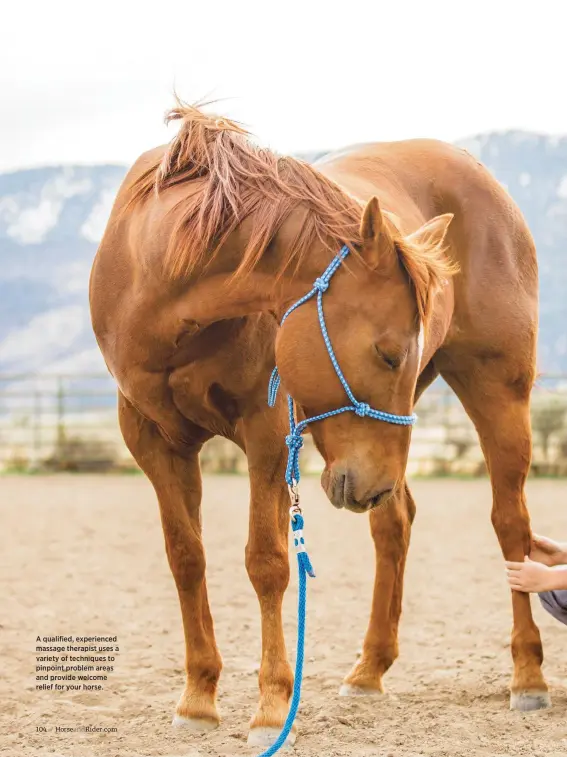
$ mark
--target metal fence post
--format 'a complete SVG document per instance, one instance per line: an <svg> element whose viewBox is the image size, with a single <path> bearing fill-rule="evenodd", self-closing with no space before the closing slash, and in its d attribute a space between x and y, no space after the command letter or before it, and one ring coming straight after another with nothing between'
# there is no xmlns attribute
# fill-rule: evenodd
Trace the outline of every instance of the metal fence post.
<svg viewBox="0 0 567 757"><path fill-rule="evenodd" d="M60 455L62 454L66 440L65 417L65 401L64 382L63 377L59 376L57 379L57 449Z"/></svg>
<svg viewBox="0 0 567 757"><path fill-rule="evenodd" d="M32 458L29 465L31 471L39 469L41 462L42 445L41 428L42 418L41 391L38 387L37 379L36 379L33 396L32 425Z"/></svg>

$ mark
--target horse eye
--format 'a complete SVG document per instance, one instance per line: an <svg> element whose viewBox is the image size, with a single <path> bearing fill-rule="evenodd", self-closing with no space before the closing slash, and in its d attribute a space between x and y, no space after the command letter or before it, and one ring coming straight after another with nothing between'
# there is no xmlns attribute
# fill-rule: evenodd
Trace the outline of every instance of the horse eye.
<svg viewBox="0 0 567 757"><path fill-rule="evenodd" d="M398 369L403 361L403 356L395 355L384 352L376 345L375 348L377 353L382 361L392 370Z"/></svg>

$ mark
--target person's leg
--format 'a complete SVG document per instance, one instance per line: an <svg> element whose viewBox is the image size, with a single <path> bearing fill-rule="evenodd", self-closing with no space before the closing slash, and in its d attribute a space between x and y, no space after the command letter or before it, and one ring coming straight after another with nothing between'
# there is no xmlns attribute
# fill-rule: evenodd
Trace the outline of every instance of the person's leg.
<svg viewBox="0 0 567 757"><path fill-rule="evenodd" d="M559 621L567 626L567 590L556 590L552 591L542 592L538 595L543 608Z"/></svg>

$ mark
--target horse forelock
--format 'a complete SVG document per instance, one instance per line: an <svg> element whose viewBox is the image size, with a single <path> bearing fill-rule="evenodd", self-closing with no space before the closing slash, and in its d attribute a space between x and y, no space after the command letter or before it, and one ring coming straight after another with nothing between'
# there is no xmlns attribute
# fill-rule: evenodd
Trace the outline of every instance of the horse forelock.
<svg viewBox="0 0 567 757"><path fill-rule="evenodd" d="M428 244L420 245L408 242L405 238L400 237L395 243L396 248L400 262L406 273L415 295L419 320L426 331L433 311L434 296L459 269L446 254L445 248L441 245L434 247Z"/></svg>
<svg viewBox="0 0 567 757"><path fill-rule="evenodd" d="M435 246L424 243L420 244L407 239L401 232L401 219L395 214L386 210L382 210L382 214L385 221L385 233L389 234L401 266L406 276L415 298L420 329L420 338L423 339L432 313L435 293L439 291L459 269L447 255L443 245Z"/></svg>

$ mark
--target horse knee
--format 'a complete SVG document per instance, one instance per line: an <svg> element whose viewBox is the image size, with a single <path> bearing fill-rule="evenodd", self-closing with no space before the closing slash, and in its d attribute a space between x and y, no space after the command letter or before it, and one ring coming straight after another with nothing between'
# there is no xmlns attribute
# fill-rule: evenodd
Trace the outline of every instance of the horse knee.
<svg viewBox="0 0 567 757"><path fill-rule="evenodd" d="M248 545L245 554L245 563L249 578L258 596L265 596L276 593L283 594L288 586L290 574L288 552L282 548L276 548L269 550L262 548L258 549Z"/></svg>
<svg viewBox="0 0 567 757"><path fill-rule="evenodd" d="M203 546L200 540L190 536L184 536L178 533L174 535L165 533L166 552L171 571L179 590L190 590L203 582L205 577L206 563Z"/></svg>
<svg viewBox="0 0 567 757"><path fill-rule="evenodd" d="M383 511L377 510L371 511L370 518L371 534L378 552L383 556L394 558L405 553L409 542L411 525L414 516L404 507L396 506Z"/></svg>

